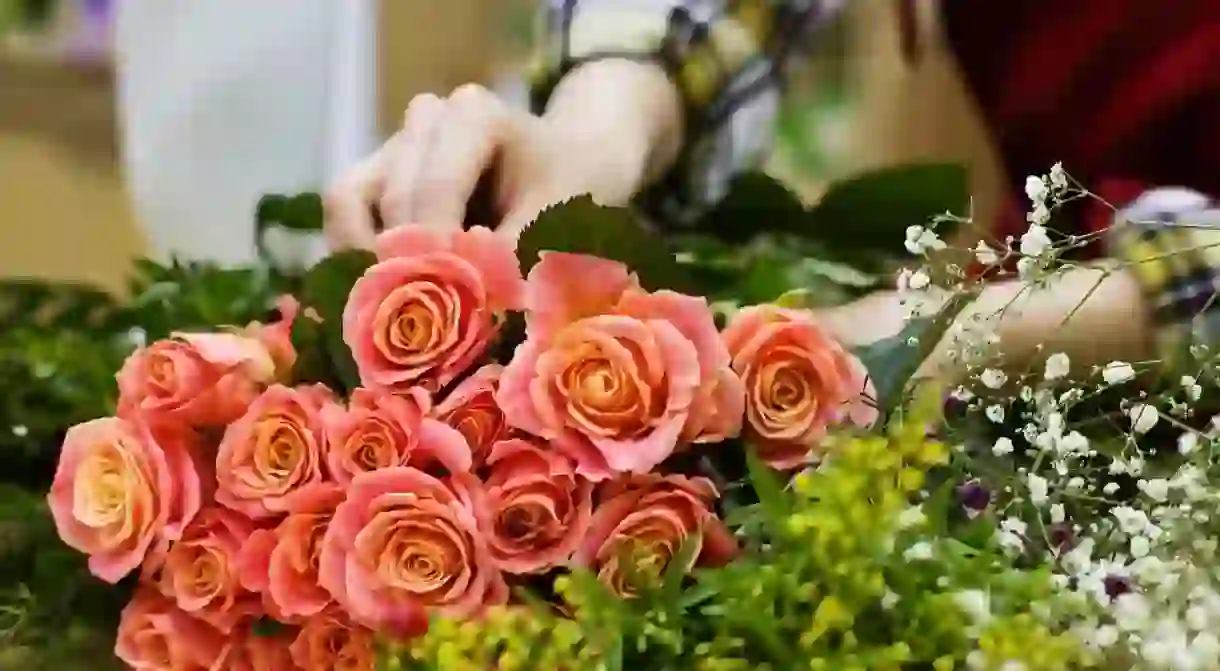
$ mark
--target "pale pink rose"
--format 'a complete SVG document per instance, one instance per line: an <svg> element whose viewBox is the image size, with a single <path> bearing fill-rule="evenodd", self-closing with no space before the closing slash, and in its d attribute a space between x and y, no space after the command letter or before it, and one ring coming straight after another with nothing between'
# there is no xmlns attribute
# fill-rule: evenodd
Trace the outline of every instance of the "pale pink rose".
<svg viewBox="0 0 1220 671"><path fill-rule="evenodd" d="M509 437L511 430L506 423L504 415L496 402L495 397L503 367L497 364L488 364L479 369L447 395L445 399L434 408L432 415L461 433L471 450L474 466L479 467L485 462L493 444Z"/></svg>
<svg viewBox="0 0 1220 671"><path fill-rule="evenodd" d="M300 489L287 500L288 516L274 529L262 529L254 532L244 547L241 557L241 582L247 589L264 594L269 603L268 610L278 619L287 621L316 615L333 603L330 593L320 585L318 571L322 541L335 509L344 497L344 489L333 483L319 483Z"/></svg>
<svg viewBox="0 0 1220 671"><path fill-rule="evenodd" d="M563 564L569 559L588 528L592 512L592 482L577 475L569 459L554 451L521 439L511 439L495 443L488 460L490 471L485 483L487 505L481 509L481 526L485 531L493 558L504 572L519 574L540 572Z"/></svg>
<svg viewBox="0 0 1220 671"><path fill-rule="evenodd" d="M276 305L279 315L279 320L268 324L257 322L249 324L243 333L258 340L267 350L275 364L277 379L287 379L297 359L297 353L291 339L291 332L301 309L300 303L295 297L285 294L278 299Z"/></svg>
<svg viewBox="0 0 1220 671"><path fill-rule="evenodd" d="M356 621L375 629L388 629L399 635L419 634L426 629L429 612L459 618L480 614L486 606L505 603L508 589L491 555L483 532L478 528L478 508L485 505L479 482L469 473L457 473L441 481L416 469L395 467L358 475L349 487L346 499L338 508L324 538L320 564L320 581Z"/></svg>
<svg viewBox="0 0 1220 671"><path fill-rule="evenodd" d="M225 633L232 631L237 624L261 612L260 601L257 595L243 587L240 581L239 562L243 548L254 531L252 522L240 514L225 508L214 506L203 509L183 532L182 537L170 546L158 578L158 585L163 594L174 599L179 608Z"/></svg>
<svg viewBox="0 0 1220 671"><path fill-rule="evenodd" d="M313 671L313 669L302 669L292 659L291 646L297 634L295 630L289 630L266 634L258 632L253 625L248 625L233 632L227 639L223 648L208 671Z"/></svg>
<svg viewBox="0 0 1220 671"><path fill-rule="evenodd" d="M291 647L291 655L297 666L303 669L333 669L337 671L376 671L376 661L375 634L370 630L354 623L339 609L331 609L308 620L302 627Z"/></svg>
<svg viewBox="0 0 1220 671"><path fill-rule="evenodd" d="M431 403L430 398L422 388L414 387L401 394L358 388L352 394L347 408L337 405L329 405L323 413L328 439L327 463L332 477L341 484L348 484L357 474L394 466L410 466L430 471L439 466L451 472L469 471L471 467L470 448L461 434L455 429L427 416Z"/></svg>
<svg viewBox="0 0 1220 671"><path fill-rule="evenodd" d="M722 440L739 432L745 393L716 330L712 313L706 300L665 291L646 294L622 264L588 256L548 252L530 272L526 292L528 336L502 374L496 399L510 426L543 438L576 460L578 474L601 480L617 472L647 473L688 442Z"/></svg>
<svg viewBox="0 0 1220 671"><path fill-rule="evenodd" d="M258 339L234 333L202 333L198 334L176 334L172 338L158 341L133 353L126 361L117 375L119 392L118 415L126 418L142 413L155 420L201 427L224 425L240 417L264 388L275 380L276 366L271 353Z"/></svg>
<svg viewBox="0 0 1220 671"><path fill-rule="evenodd" d="M722 335L733 359L733 367L745 383L747 393L746 412L746 435L765 461L776 469L792 469L804 465L814 456L829 427L845 423L868 427L877 419L878 413L872 402L876 394L864 366L817 324L811 313L768 305L744 308L736 314Z"/></svg>
<svg viewBox="0 0 1220 671"><path fill-rule="evenodd" d="M366 388L401 390L417 384L435 392L463 373L483 354L498 331L504 313L521 308L524 284L511 240L479 226L465 231L441 231L420 226L402 226L380 234L375 245L380 262L369 268L353 288L343 315L343 338L351 350Z"/></svg>
<svg viewBox="0 0 1220 671"><path fill-rule="evenodd" d="M659 578L686 543L695 544L686 571L697 566L715 567L725 565L737 552L737 546L731 534L710 508L719 494L707 479L651 475L630 476L608 484L601 493L603 500L595 510L590 528L573 558L573 564L596 571L600 580L619 596L631 597L636 591L630 577ZM635 561L635 572L626 572L619 564L625 560Z"/></svg>
<svg viewBox="0 0 1220 671"><path fill-rule="evenodd" d="M180 537L183 529L198 513L204 499L210 495L211 470L198 457L195 434L165 425L153 426L141 420L103 418L77 425L67 432L54 479L47 500L59 534L66 544L89 556L89 568L96 577L114 584L147 559L153 565L163 556L169 542Z"/></svg>
<svg viewBox="0 0 1220 671"><path fill-rule="evenodd" d="M159 594L151 587L145 586L138 589L133 598L122 611L115 648L115 655L131 668L140 671L208 671L225 647L225 638L209 625L193 618L181 610L169 599Z"/></svg>
<svg viewBox="0 0 1220 671"><path fill-rule="evenodd" d="M218 486L216 498L221 504L255 519L270 517L286 512L286 498L301 488L324 480L326 441L321 409L333 401L332 395L321 385L291 388L275 384L266 390L251 406L247 412L227 429L219 447L216 465Z"/></svg>

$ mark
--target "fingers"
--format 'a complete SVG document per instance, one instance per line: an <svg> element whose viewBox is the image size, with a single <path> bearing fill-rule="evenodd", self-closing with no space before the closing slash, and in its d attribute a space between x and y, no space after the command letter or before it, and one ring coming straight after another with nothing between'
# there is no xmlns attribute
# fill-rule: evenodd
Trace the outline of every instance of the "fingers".
<svg viewBox="0 0 1220 671"><path fill-rule="evenodd" d="M382 217L387 226L397 226L414 221L419 177L429 156L433 135L445 116L445 102L436 96L425 94L413 98L405 113L403 128L397 135L387 159L385 184L377 202Z"/></svg>
<svg viewBox="0 0 1220 671"><path fill-rule="evenodd" d="M369 205L379 197L382 190L386 173L388 150L394 141L393 137L387 144L348 172L342 179L327 190L324 197L324 229L328 245L335 250L350 248L371 248L374 236L374 219Z"/></svg>
<svg viewBox="0 0 1220 671"><path fill-rule="evenodd" d="M465 219L467 206L481 177L495 162L498 152L513 131L514 121L508 108L493 94L482 87L470 85L458 88L445 103L442 123L436 130L428 153L426 169L418 174L412 199L413 217L416 223L438 226L461 226Z"/></svg>

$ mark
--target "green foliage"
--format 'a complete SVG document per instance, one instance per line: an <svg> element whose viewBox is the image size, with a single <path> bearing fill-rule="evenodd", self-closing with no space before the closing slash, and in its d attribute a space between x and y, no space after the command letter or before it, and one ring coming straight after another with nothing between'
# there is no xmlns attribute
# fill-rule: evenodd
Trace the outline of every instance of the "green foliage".
<svg viewBox="0 0 1220 671"><path fill-rule="evenodd" d="M760 465L753 469L760 502L754 512L760 522L741 535L743 556L722 568L699 570L690 582L667 573L659 582L643 583L636 599L622 600L609 594L592 574L575 572L556 582L568 617L549 604L534 603L497 611L481 622L436 621L425 638L388 654L384 669L664 669L877 669L964 668L967 656L977 650L990 669L1014 661L1030 671L1076 669L1086 659L1073 638L1042 623L1034 614L1051 599L1050 584L1044 573L1018 571L993 547L974 548L902 521L911 496L923 486L926 472L947 462L949 448L925 438L922 422L913 421L885 436L840 441L826 467L799 475L788 488ZM928 521L948 516L949 510L924 505ZM986 616L975 615L968 602L981 600Z"/></svg>
<svg viewBox="0 0 1220 671"><path fill-rule="evenodd" d="M581 196L544 210L519 238L517 251L523 272L527 273L537 262L544 251L552 250L591 255L622 262L638 275L642 285L649 289L669 289L698 294L698 288L675 258L675 252L667 240L648 231L628 208L598 206L589 196Z"/></svg>
<svg viewBox="0 0 1220 671"><path fill-rule="evenodd" d="M255 219L255 244L261 258L269 260L271 255L267 245L267 233L275 227L299 233L320 232L323 228L324 221L322 200L320 195L315 192L303 192L295 195L269 194L261 198L256 208Z"/></svg>
<svg viewBox="0 0 1220 671"><path fill-rule="evenodd" d="M355 388L360 385L359 375L350 350L343 340L342 316L353 285L377 259L371 251L349 250L331 255L310 269L304 277L299 298L303 309L311 309L321 321L317 323L311 318L300 319L294 326L293 341L302 358L295 375L302 381L331 383L338 390Z"/></svg>

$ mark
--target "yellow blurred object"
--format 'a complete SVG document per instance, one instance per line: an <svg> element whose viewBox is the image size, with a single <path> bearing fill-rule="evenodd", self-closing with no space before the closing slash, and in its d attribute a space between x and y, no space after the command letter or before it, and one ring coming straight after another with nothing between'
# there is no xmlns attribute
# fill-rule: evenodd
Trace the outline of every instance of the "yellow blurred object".
<svg viewBox="0 0 1220 671"><path fill-rule="evenodd" d="M113 90L107 72L72 70L44 61L0 57L0 87L5 101L0 106L0 250L0 275L87 281L116 291L123 286L132 261L145 252L145 243L123 189L114 134Z"/></svg>

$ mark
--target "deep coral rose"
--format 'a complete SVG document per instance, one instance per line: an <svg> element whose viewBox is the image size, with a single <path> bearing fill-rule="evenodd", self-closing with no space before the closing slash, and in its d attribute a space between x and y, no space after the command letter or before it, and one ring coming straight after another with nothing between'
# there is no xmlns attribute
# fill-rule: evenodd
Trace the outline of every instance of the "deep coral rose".
<svg viewBox="0 0 1220 671"><path fill-rule="evenodd" d="M344 340L352 350L364 387L399 390L418 384L435 392L461 374L484 352L498 330L504 312L521 308L523 281L511 240L479 226L465 231L443 231L417 226L404 226L379 234L375 245L380 262L371 267L354 286L343 315Z"/></svg>
<svg viewBox="0 0 1220 671"><path fill-rule="evenodd" d="M650 294L641 290L622 264L587 256L547 252L529 274L526 297L527 337L502 375L496 399L511 426L546 439L576 460L579 474L601 480L616 472L648 472L686 442L722 440L739 432L744 392L717 333L707 300L664 291Z"/></svg>
<svg viewBox="0 0 1220 671"><path fill-rule="evenodd" d="M736 314L722 335L733 359L733 366L745 383L747 391L746 419L748 439L759 449L762 458L776 469L792 469L807 463L825 436L828 427L847 422L862 426L869 426L877 419L877 410L871 403L875 393L864 366L819 326L809 312L766 305L744 308Z"/></svg>
<svg viewBox="0 0 1220 671"><path fill-rule="evenodd" d="M201 334L177 334L172 338L158 341L131 354L117 374L119 391L118 414L122 418L144 413L155 419L201 427L224 425L240 417L263 389L275 380L276 366L272 355L259 339L232 333L205 333Z"/></svg>
<svg viewBox="0 0 1220 671"><path fill-rule="evenodd" d="M326 442L321 409L334 399L322 385L292 388L275 385L266 390L251 406L247 412L227 429L219 447L216 466L218 485L216 498L221 504L255 519L273 516L286 511L286 498L301 488L323 480Z"/></svg>
<svg viewBox="0 0 1220 671"><path fill-rule="evenodd" d="M477 507L485 505L478 481L468 473L457 473L442 481L415 469L398 467L360 474L351 482L346 500L337 508L322 545L320 581L356 621L375 629L388 628L400 635L418 634L425 629L428 611L459 618L477 614L487 606L506 602L507 588L477 524Z"/></svg>
<svg viewBox="0 0 1220 671"><path fill-rule="evenodd" d="M59 534L66 544L88 555L90 572L105 581L116 583L147 559L159 560L168 545L198 513L203 499L209 495L210 470L198 458L195 434L164 425L154 427L140 420L104 418L77 425L67 432L54 479L47 500Z"/></svg>
<svg viewBox="0 0 1220 671"><path fill-rule="evenodd" d="M254 530L253 524L245 517L231 510L216 506L203 509L184 531L181 538L171 545L160 571L158 585L163 594L174 599L178 607L227 634L241 621L260 612L259 598L240 584L239 561L243 549Z"/></svg>
<svg viewBox="0 0 1220 671"><path fill-rule="evenodd" d="M291 645L296 635L295 630L266 634L256 631L254 626L245 626L233 632L227 639L223 648L209 671L298 671L298 667L293 660L291 652Z"/></svg>
<svg viewBox="0 0 1220 671"><path fill-rule="evenodd" d="M469 445L475 467L480 466L485 462L493 444L508 437L510 432L503 413L496 402L495 395L503 367L497 364L490 364L484 366L458 385L433 411L433 416L460 432Z"/></svg>
<svg viewBox="0 0 1220 671"><path fill-rule="evenodd" d="M737 547L731 535L710 508L718 493L707 479L672 476L645 475L631 477L610 483L601 493L604 498L595 511L590 528L573 558L573 563L596 571L600 580L617 594L628 597L635 593L629 573L623 570L620 561L635 561L635 575L659 577L686 543L695 544L687 571L697 565L719 567L736 555Z"/></svg>
<svg viewBox="0 0 1220 671"><path fill-rule="evenodd" d="M335 509L344 497L343 489L333 483L320 483L300 489L287 499L288 516L274 529L256 529L244 547L241 557L241 583L248 589L263 594L270 603L268 610L279 619L288 620L316 615L333 603L330 593L320 585L318 572L322 541Z"/></svg>
<svg viewBox="0 0 1220 671"><path fill-rule="evenodd" d="M333 669L337 671L374 671L376 664L375 636L371 630L353 623L340 609L331 609L305 622L290 648L293 660L302 669Z"/></svg>
<svg viewBox="0 0 1220 671"><path fill-rule="evenodd" d="M133 669L144 671L210 671L213 663L222 652L225 645L225 638L211 627L180 610L171 600L157 593L152 587L141 587L122 611L115 648L115 655Z"/></svg>
<svg viewBox="0 0 1220 671"><path fill-rule="evenodd" d="M490 473L486 479L487 506L479 511L484 515L480 525L485 531L493 558L503 571L519 574L538 572L563 564L569 559L588 528L592 512L592 483L576 475L573 465L561 454L522 439L512 439L495 443L488 460Z"/></svg>
<svg viewBox="0 0 1220 671"><path fill-rule="evenodd" d="M359 388L355 390L346 409L336 405L328 406L323 413L328 439L327 462L332 478L345 485L357 474L394 466L410 466L426 470L438 465L451 472L469 471L471 467L470 447L459 431L426 416L432 403L423 388L415 387L401 394Z"/></svg>

